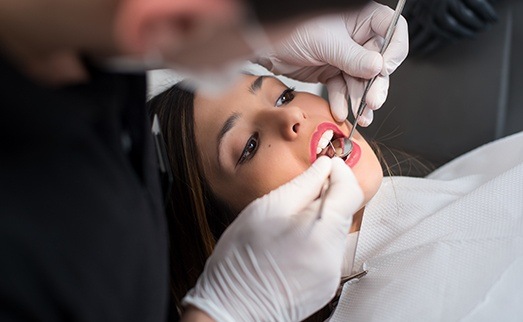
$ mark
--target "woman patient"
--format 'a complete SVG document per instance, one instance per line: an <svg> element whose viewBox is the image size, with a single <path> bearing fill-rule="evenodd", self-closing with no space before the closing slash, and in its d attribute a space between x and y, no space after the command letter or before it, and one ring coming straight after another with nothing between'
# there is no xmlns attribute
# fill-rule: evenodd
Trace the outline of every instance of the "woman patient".
<svg viewBox="0 0 523 322"><path fill-rule="evenodd" d="M375 155L365 140L356 132L354 139L355 150L347 161L364 192L366 212L355 258L356 268L365 266L369 273L360 283L345 286L340 304L329 321L407 321L414 320L437 321L478 320L479 316L493 316L489 320L520 320L523 289L515 287L523 282L523 133L516 134L481 147L439 168L425 178L389 177L382 181L382 170ZM349 134L350 125L333 121L327 102L318 96L294 91L272 77L243 76L239 83L219 97L206 97L197 91L193 94L179 86L172 87L149 102L150 112L158 114L167 145L172 170L176 179L167 206L173 257L171 269L174 304L181 309L180 300L195 283L219 236L247 204L303 172L320 155L332 156L340 146L338 139ZM363 209L355 215L351 232L358 230ZM327 309L312 316L313 320L322 320L329 313Z"/></svg>
<svg viewBox="0 0 523 322"><path fill-rule="evenodd" d="M236 85L220 96L205 96L197 91L193 92L186 90L184 84L177 84L150 100L148 106L150 113L158 115L166 143L168 155L175 180L168 206L172 243L172 251L177 261L172 263L173 292L178 308L181 299L195 283L220 234L249 203L301 174L320 156L332 157L341 146L340 138L347 137L351 128L350 124L336 122L331 116L328 102L318 96L304 92L296 92L274 77L244 75ZM364 205L374 196L382 181L382 169L374 151L356 130L354 137L354 149L346 163L353 171L364 193ZM351 232L359 230L363 208L355 216ZM182 248L178 246L188 244L192 247Z"/></svg>

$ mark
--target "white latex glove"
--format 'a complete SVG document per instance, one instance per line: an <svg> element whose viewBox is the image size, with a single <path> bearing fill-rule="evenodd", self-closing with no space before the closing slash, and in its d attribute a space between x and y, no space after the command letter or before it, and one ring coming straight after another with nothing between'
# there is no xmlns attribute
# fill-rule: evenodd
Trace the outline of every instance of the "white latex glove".
<svg viewBox="0 0 523 322"><path fill-rule="evenodd" d="M191 304L204 311L217 321L297 321L302 320L321 308L334 296L339 284L344 250L353 215L361 206L363 199L362 191L349 168L339 158L331 159L322 156L302 175L250 204L224 232L196 285L184 299L184 304ZM320 205L318 197L323 186L330 175L330 184L321 219L317 219Z"/></svg>
<svg viewBox="0 0 523 322"><path fill-rule="evenodd" d="M368 126L373 120L373 110L378 109L386 100L389 84L389 75L401 64L408 54L408 29L406 20L400 16L395 33L388 48L382 57L379 53L387 29L394 13L391 8L375 2L371 2L360 10L315 19L304 24L291 35L269 52L261 54L255 61L274 73L284 75L297 80L309 82L320 82L327 85L332 114L339 121L346 120L348 113L347 97L350 96L353 113L357 111L367 80L380 73L366 97L367 107L359 121L360 126Z"/></svg>

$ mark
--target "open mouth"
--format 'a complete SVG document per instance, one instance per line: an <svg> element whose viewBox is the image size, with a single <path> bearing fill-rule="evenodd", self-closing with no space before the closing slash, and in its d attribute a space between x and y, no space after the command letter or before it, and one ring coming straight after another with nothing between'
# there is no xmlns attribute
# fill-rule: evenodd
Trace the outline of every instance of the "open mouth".
<svg viewBox="0 0 523 322"><path fill-rule="evenodd" d="M337 126L331 123L321 123L317 128L312 137L310 145L311 152L310 157L312 163L321 156L325 155L331 157L331 158L337 155L342 155L344 147L343 140L346 136Z"/></svg>

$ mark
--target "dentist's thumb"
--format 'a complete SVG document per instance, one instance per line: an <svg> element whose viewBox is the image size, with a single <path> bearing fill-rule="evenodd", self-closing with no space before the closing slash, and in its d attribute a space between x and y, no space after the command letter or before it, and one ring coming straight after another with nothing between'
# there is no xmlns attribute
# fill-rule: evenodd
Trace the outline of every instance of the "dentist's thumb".
<svg viewBox="0 0 523 322"><path fill-rule="evenodd" d="M322 218L318 224L318 229L326 231L339 237L339 246L343 247L346 235L348 234L352 221L353 215L363 206L364 196L359 184L351 169L347 166L341 158L332 158L332 168L330 178L330 186L325 198L322 213ZM335 237L333 236L335 243Z"/></svg>

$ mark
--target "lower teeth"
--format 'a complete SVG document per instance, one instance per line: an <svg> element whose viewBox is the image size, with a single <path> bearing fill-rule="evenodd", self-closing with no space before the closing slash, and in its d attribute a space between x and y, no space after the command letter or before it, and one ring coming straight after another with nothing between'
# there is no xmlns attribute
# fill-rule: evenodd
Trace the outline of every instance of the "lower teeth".
<svg viewBox="0 0 523 322"><path fill-rule="evenodd" d="M334 154L329 152L332 151L337 156L341 156L343 152L343 146L342 139L337 139L332 141L319 153L316 155L322 155L322 151L326 155L327 155L331 157L335 156L331 154Z"/></svg>

